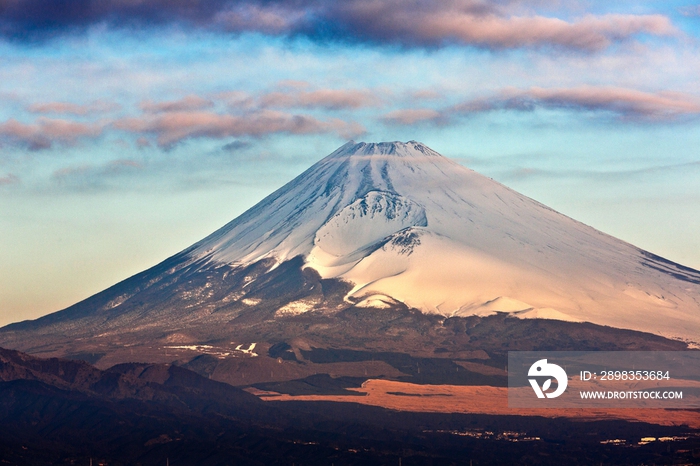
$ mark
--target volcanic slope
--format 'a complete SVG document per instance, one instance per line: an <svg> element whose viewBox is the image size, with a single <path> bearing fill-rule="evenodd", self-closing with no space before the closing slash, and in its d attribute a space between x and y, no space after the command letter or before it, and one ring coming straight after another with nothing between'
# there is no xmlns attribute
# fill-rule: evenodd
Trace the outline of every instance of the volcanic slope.
<svg viewBox="0 0 700 466"><path fill-rule="evenodd" d="M56 354L61 342L102 337L118 343L127 334L155 335L172 344L201 344L216 337L237 340L231 324L271 322L293 317L329 316L350 308L413 310L441 316L484 316L503 311L519 318L540 318L592 323L694 341L700 336L700 272L672 262L586 226L438 154L419 142L347 143L222 228L177 255L78 304L35 321L14 324L0 330L0 345L40 353L40 340ZM258 334L258 341L273 341L281 336Z"/></svg>

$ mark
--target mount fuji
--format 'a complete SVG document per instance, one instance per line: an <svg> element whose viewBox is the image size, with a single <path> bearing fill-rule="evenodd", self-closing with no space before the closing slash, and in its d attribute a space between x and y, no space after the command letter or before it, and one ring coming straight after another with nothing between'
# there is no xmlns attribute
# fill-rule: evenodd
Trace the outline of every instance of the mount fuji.
<svg viewBox="0 0 700 466"><path fill-rule="evenodd" d="M582 224L465 167L414 141L382 143L347 143L222 228L166 261L60 312L0 329L0 345L34 353L102 355L146 342L168 346L174 354L180 348L219 348L218 357L255 354L255 343L269 346L313 329L318 338L326 328L335 328L334 316L355 312L380 320L408 312L423 315L433 324L456 318L499 316L593 324L654 334L693 343L700 339L700 272L672 262ZM393 329L388 335L397 338L403 330Z"/></svg>

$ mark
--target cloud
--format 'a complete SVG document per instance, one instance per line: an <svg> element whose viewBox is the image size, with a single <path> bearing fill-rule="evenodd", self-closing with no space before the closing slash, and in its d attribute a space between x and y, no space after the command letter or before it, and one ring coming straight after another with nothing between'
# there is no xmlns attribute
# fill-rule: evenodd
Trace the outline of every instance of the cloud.
<svg viewBox="0 0 700 466"><path fill-rule="evenodd" d="M695 114L700 113L700 101L696 96L675 92L667 92L651 93L630 89L614 87L596 87L584 86L579 88L561 89L551 89L533 88L526 95L545 106L553 107L578 108L589 110L603 110L612 112L626 118L659 119L673 119L682 115Z"/></svg>
<svg viewBox="0 0 700 466"><path fill-rule="evenodd" d="M432 89L420 89L409 93L410 98L417 101L422 100L434 100L442 98L444 96L439 92Z"/></svg>
<svg viewBox="0 0 700 466"><path fill-rule="evenodd" d="M149 100L142 102L140 106L143 111L148 113L171 112L197 110L201 110L213 107L214 106L214 102L196 95L188 95L179 100L163 102L154 102Z"/></svg>
<svg viewBox="0 0 700 466"><path fill-rule="evenodd" d="M277 86L278 88L297 89L304 89L309 87L312 85L309 82L300 80L283 80L278 82Z"/></svg>
<svg viewBox="0 0 700 466"><path fill-rule="evenodd" d="M225 144L222 148L223 151L232 152L234 152L248 148L251 144L250 142L238 140L235 140L235 141Z"/></svg>
<svg viewBox="0 0 700 466"><path fill-rule="evenodd" d="M214 95L217 100L222 102L230 108L238 110L247 109L252 109L255 105L255 100L249 93L242 91L225 91Z"/></svg>
<svg viewBox="0 0 700 466"><path fill-rule="evenodd" d="M691 5L693 6L688 6L679 8L678 10L683 16L690 17L700 17L700 5Z"/></svg>
<svg viewBox="0 0 700 466"><path fill-rule="evenodd" d="M624 120L671 121L687 116L700 114L700 100L697 96L676 92L649 92L617 87L580 86L573 88L546 88L534 87L526 90L508 89L492 97L467 101L453 107L448 111L453 114L470 114L498 110L531 111L537 108L562 108L577 111L599 111L608 112Z"/></svg>
<svg viewBox="0 0 700 466"><path fill-rule="evenodd" d="M112 127L137 134L155 136L158 146L168 148L186 139L203 137L216 138L241 137L261 137L277 133L300 134L335 133L344 138L352 138L366 132L360 125L333 118L322 120L315 117L276 110L282 108L318 108L328 110L353 109L376 104L378 99L370 91L329 89L305 90L310 84L299 81L282 81L276 88L284 90L265 93L258 96L239 91L220 92L209 98L194 95L190 95L178 100L163 102L146 101L139 106L145 115L115 121ZM219 113L209 110L222 102L231 113ZM227 150L243 147L234 143L226 146ZM139 146L145 146L148 141L141 136Z"/></svg>
<svg viewBox="0 0 700 466"><path fill-rule="evenodd" d="M52 177L56 180L62 181L73 177L85 175L91 172L94 168L90 165L82 165L78 166L67 167L56 170L52 173Z"/></svg>
<svg viewBox="0 0 700 466"><path fill-rule="evenodd" d="M374 104L377 100L370 91L321 89L306 91L298 83L293 86L286 83L283 87L287 92L268 92L257 96L238 91L221 92L205 96L191 94L175 100L165 101L144 100L139 104L140 114L110 120L93 118L92 122L40 117L30 124L12 119L0 123L0 138L14 144L24 145L31 150L50 149L54 144L71 145L85 138L94 138L108 131L123 131L134 135L134 141L138 148L148 147L153 143L163 148L169 148L184 140L203 137L219 139L234 137L253 137L258 138L278 133L297 134L313 134L332 133L348 139L366 133L361 125L335 118L322 118L279 109L290 107L332 109L353 109ZM65 102L34 103L29 109L36 113L64 113L87 118L99 109L109 108L108 104L99 101L89 105L82 105Z"/></svg>
<svg viewBox="0 0 700 466"><path fill-rule="evenodd" d="M443 114L433 109L402 109L387 113L382 118L386 123L397 125L412 125L425 122L436 123L441 123L444 119Z"/></svg>
<svg viewBox="0 0 700 466"><path fill-rule="evenodd" d="M17 39L45 38L62 33L84 30L94 25L105 24L114 27L136 26L143 28L175 24L182 26L234 33L253 32L279 36L303 35L318 40L333 39L427 47L455 44L495 49L550 46L583 51L596 51L641 34L664 36L678 33L667 16L659 15L589 15L570 21L552 16L512 14L519 2L466 0L444 0L439 2L424 0L210 0L206 1L160 0L0 0L0 34Z"/></svg>
<svg viewBox="0 0 700 466"><path fill-rule="evenodd" d="M527 89L506 88L490 96L471 99L443 109L417 108L398 109L385 114L380 118L387 124L408 126L426 123L442 125L450 123L458 117L496 111L529 112L539 109L563 109L575 112L598 112L612 116L621 121L662 122L670 122L679 121L700 115L700 97L685 93L665 91L649 92L626 88L607 86L581 86L569 88L550 88L534 87Z"/></svg>
<svg viewBox="0 0 700 466"><path fill-rule="evenodd" d="M6 175L1 177L0 178L0 186L6 186L16 184L20 183L19 182L19 178L15 175L10 173Z"/></svg>
<svg viewBox="0 0 700 466"><path fill-rule="evenodd" d="M365 37L375 41L395 43L403 45L436 46L447 44L458 44L497 49L527 47L550 46L586 51L595 51L603 49L615 42L620 42L638 34L669 35L677 33L669 19L661 15L622 15L616 14L597 16L589 15L571 22L553 17L537 16L511 16L505 11L490 4L474 1L449 1L437 3L424 0L355 0L346 2L337 2L329 9L330 17L355 38Z"/></svg>
<svg viewBox="0 0 700 466"><path fill-rule="evenodd" d="M518 167L504 171L502 177L513 180L520 180L530 178L552 178L557 179L574 178L583 179L585 178L596 181L607 179L611 181L615 181L639 179L648 176L653 176L657 177L664 174L682 172L686 173L696 171L700 169L700 162L683 162L685 163L655 165L638 168L622 170L603 170L581 169L547 169L527 167Z"/></svg>
<svg viewBox="0 0 700 466"><path fill-rule="evenodd" d="M92 164L88 163L79 165L70 166L58 169L53 172L51 178L58 184L64 186L71 186L80 188L105 186L109 181L117 179L121 176L132 174L136 171L141 171L144 167L140 162L130 159L117 159L101 164Z"/></svg>
<svg viewBox="0 0 700 466"><path fill-rule="evenodd" d="M231 2L224 0L191 1L181 0L0 0L0 31L7 37L18 39L33 39L50 37L57 34L76 31L83 31L92 25L103 24L114 26L141 26L146 27L177 23L197 25L202 25L209 22Z"/></svg>
<svg viewBox="0 0 700 466"><path fill-rule="evenodd" d="M346 139L361 134L365 131L360 125L346 122L338 119L319 120L314 117L267 110L261 110L242 115L221 114L201 111L165 113L134 118L125 118L115 122L114 127L121 130L138 134L149 134L155 136L160 147L167 148L187 139L200 137L219 138L248 136L257 137L278 133L301 134L335 133Z"/></svg>
<svg viewBox="0 0 700 466"><path fill-rule="evenodd" d="M117 110L121 108L118 104L104 101L96 101L92 103L84 105L66 102L54 102L36 103L29 106L28 111L32 113L49 114L49 113L66 114L82 116L90 114L105 113L110 111Z"/></svg>
<svg viewBox="0 0 700 466"><path fill-rule="evenodd" d="M264 95L260 98L260 102L263 107L290 107L321 108L333 110L346 109L355 109L361 107L376 105L379 99L366 90L318 89L320 90L308 91L272 92Z"/></svg>
<svg viewBox="0 0 700 466"><path fill-rule="evenodd" d="M222 11L217 14L214 19L214 23L222 26L225 30L234 32L253 31L276 35L289 33L295 30L303 21L306 15L305 9L296 9L287 7L282 4L262 5L252 3L243 4L230 10Z"/></svg>
<svg viewBox="0 0 700 466"><path fill-rule="evenodd" d="M80 138L89 137L98 137L102 132L102 127L97 124L88 124L59 119L52 119L41 117L34 123L26 124L11 118L0 125L0 137L4 137L13 143L25 145L31 150L49 149L54 143L69 145L75 144Z"/></svg>
<svg viewBox="0 0 700 466"><path fill-rule="evenodd" d="M82 32L95 25L106 25L110 27L149 28L172 25L192 28L221 30L234 33L252 31L275 35L288 33L297 28L305 16L308 7L318 2L314 0L290 2L261 0L208 0L204 1L196 0L0 0L0 35L17 40L40 40L67 33Z"/></svg>
<svg viewBox="0 0 700 466"><path fill-rule="evenodd" d="M118 173L126 170L139 169L143 169L143 164L137 161L129 159L118 159L109 162L105 167L104 170L105 173Z"/></svg>

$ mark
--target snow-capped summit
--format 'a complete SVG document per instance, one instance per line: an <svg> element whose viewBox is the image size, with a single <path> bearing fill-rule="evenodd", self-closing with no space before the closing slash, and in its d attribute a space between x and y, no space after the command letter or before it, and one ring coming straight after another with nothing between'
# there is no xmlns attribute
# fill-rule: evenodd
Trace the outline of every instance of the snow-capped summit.
<svg viewBox="0 0 700 466"><path fill-rule="evenodd" d="M436 153L418 141L369 144L350 141L228 224L182 252L71 307L36 320L0 328L0 346L58 355L94 353L109 354L104 364L133 360L125 344L150 348L188 348L227 342L220 355L239 355L242 342L273 345L306 331L322 345L344 339L354 348L364 348L365 343L393 351L423 351L419 341L455 331L444 317L485 316L501 311L516 317L591 323L646 332L698 342L700 333L700 272L678 265L586 226ZM388 340L367 327L345 328L346 318L360 323L375 320L373 329L384 329L395 315L400 322L391 324L396 339ZM571 338L582 333L593 339L592 326L556 323L558 329L564 324ZM439 344L461 351L460 335L451 344L442 338ZM511 318L508 324L527 328L527 322ZM414 324L400 323L407 314Z"/></svg>
<svg viewBox="0 0 700 466"><path fill-rule="evenodd" d="M429 179L460 166L419 143L412 141L408 143L347 143L230 223L197 244L193 255L210 255L216 260L233 264L247 263L271 256L281 262L297 255L308 255L315 244L317 231L333 217L345 209L360 221L359 209L369 205L370 210L386 208L385 215L391 215L391 209L416 209L420 206L411 204L410 185L422 180L429 183ZM390 220L389 230L377 240L395 231ZM353 223L349 228L358 231L357 225ZM377 222L372 222L373 228L381 228Z"/></svg>
<svg viewBox="0 0 700 466"><path fill-rule="evenodd" d="M270 258L278 264L297 256L303 256L305 267L314 269L324 278L340 278L353 284L347 299L362 305L375 306L397 301L426 312L449 316L509 312L517 316L589 322L695 339L700 333L700 273L662 259L569 218L490 179L461 166L419 142L347 143L224 227L196 244L189 255L232 266L242 266Z"/></svg>

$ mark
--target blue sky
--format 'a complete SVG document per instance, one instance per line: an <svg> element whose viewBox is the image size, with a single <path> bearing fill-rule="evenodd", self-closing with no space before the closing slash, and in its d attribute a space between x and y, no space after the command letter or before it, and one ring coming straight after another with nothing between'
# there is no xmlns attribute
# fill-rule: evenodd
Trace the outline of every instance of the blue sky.
<svg viewBox="0 0 700 466"><path fill-rule="evenodd" d="M700 56L698 47L700 5L683 2L559 2L555 0L512 1L330 0L177 2L129 0L0 0L0 324L36 317L67 306L152 265L207 235L346 141L420 140L435 150L589 225L682 264L700 269Z"/></svg>

